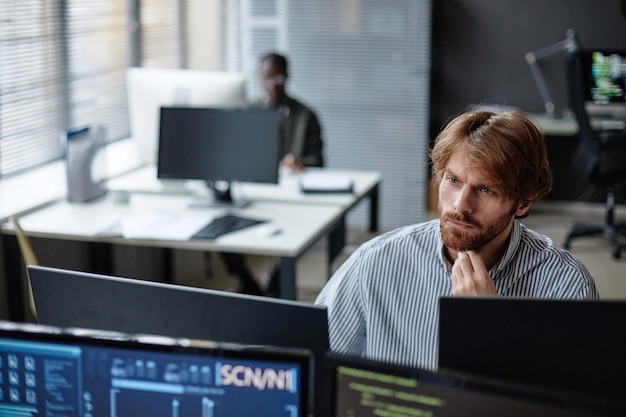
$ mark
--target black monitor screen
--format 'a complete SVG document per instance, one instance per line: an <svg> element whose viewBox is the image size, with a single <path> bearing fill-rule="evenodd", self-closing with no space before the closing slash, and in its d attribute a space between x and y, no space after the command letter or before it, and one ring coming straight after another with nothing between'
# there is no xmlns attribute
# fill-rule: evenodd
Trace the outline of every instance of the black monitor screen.
<svg viewBox="0 0 626 417"><path fill-rule="evenodd" d="M558 389L564 389L590 394L626 405L626 326L626 302L617 300L591 301L482 297L441 297L439 307L439 337L438 362L439 368L503 379Z"/></svg>
<svg viewBox="0 0 626 417"><path fill-rule="evenodd" d="M622 117L626 115L626 50L587 50L582 52L582 60L584 67L585 97L588 111L594 115L600 115L604 114L608 116Z"/></svg>
<svg viewBox="0 0 626 417"><path fill-rule="evenodd" d="M465 375L430 371L393 365L359 358L328 355L327 359L332 389L332 410L328 412L329 416L337 417L420 416L436 417L481 416L506 417L517 416L524 417L531 416L562 417L605 415L618 415L621 410L614 410L562 392L545 392L527 386L515 385L494 380L479 379Z"/></svg>
<svg viewBox="0 0 626 417"><path fill-rule="evenodd" d="M1 381L0 386L0 416L64 416L68 417L123 416L268 416L302 417L307 415L307 356L303 353L272 350L247 350L243 348L166 346L127 340L113 340L63 334L23 334L19 332L2 330L0 334Z"/></svg>
<svg viewBox="0 0 626 417"><path fill-rule="evenodd" d="M329 344L326 308L304 302L163 283L151 281L109 276L40 266L28 266L28 272L33 292L39 323L61 327L78 327L134 333L145 333L234 343L268 345L308 349L321 356L328 350Z"/></svg>
<svg viewBox="0 0 626 417"><path fill-rule="evenodd" d="M255 108L239 109L195 108L161 108L157 177L163 179L204 180L210 183L216 181L240 181L270 183L278 183L278 167L281 154L280 128L280 114L276 110Z"/></svg>

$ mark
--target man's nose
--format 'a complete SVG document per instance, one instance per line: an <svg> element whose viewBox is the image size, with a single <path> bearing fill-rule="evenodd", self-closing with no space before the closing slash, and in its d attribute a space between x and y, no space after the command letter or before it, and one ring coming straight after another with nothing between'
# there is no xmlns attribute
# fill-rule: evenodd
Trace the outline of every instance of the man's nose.
<svg viewBox="0 0 626 417"><path fill-rule="evenodd" d="M462 213L470 213L473 211L474 201L474 195L471 187L465 186L458 190L454 203L453 207L457 212Z"/></svg>

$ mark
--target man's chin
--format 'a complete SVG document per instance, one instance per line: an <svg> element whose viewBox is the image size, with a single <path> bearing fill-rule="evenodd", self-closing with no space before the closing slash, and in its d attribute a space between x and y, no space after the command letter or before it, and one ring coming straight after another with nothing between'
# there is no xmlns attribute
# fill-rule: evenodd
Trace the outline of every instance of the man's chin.
<svg viewBox="0 0 626 417"><path fill-rule="evenodd" d="M478 249L474 248L466 243L448 241L444 241L444 244L446 248L453 250L457 252L461 252L473 250L477 250Z"/></svg>
<svg viewBox="0 0 626 417"><path fill-rule="evenodd" d="M457 251L466 251L471 250L475 251L479 250L483 246L478 243L477 237L466 233L461 234L448 230L442 232L442 237L444 245L448 248Z"/></svg>

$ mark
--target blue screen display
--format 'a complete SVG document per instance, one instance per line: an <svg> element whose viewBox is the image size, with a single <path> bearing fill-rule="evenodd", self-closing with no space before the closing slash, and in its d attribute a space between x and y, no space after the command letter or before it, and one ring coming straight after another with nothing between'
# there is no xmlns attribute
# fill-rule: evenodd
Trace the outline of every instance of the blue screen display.
<svg viewBox="0 0 626 417"><path fill-rule="evenodd" d="M0 416L16 415L65 416L69 417L120 416L197 416L208 417L231 416L276 416L295 417L303 415L301 390L302 376L301 365L298 361L291 362L156 351L116 347L15 340L0 338Z"/></svg>

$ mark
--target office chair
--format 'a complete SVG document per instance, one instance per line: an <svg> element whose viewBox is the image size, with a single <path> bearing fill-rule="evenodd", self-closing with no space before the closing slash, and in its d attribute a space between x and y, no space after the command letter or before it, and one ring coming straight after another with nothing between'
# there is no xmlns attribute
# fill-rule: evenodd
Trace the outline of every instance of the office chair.
<svg viewBox="0 0 626 417"><path fill-rule="evenodd" d="M39 265L33 249L29 239L25 234L18 221L17 217L13 216L11 219L20 250L24 263L25 268L29 265ZM27 311L26 321L38 323L38 321L32 289L27 271L25 270L23 275L24 279L23 287L26 292Z"/></svg>
<svg viewBox="0 0 626 417"><path fill-rule="evenodd" d="M615 225L615 195L622 183L626 182L626 130L616 130L594 131L587 111L585 107L586 88L584 72L585 68L583 55L587 52L575 46L567 51L567 79L570 104L575 115L579 128L579 142L572 161L575 168L581 171L591 184L597 187L606 188L605 224L576 223L570 230L564 242L564 248L569 249L573 239L592 235L601 236L610 241L615 259L619 259L623 247L622 240L626 235L626 226Z"/></svg>

